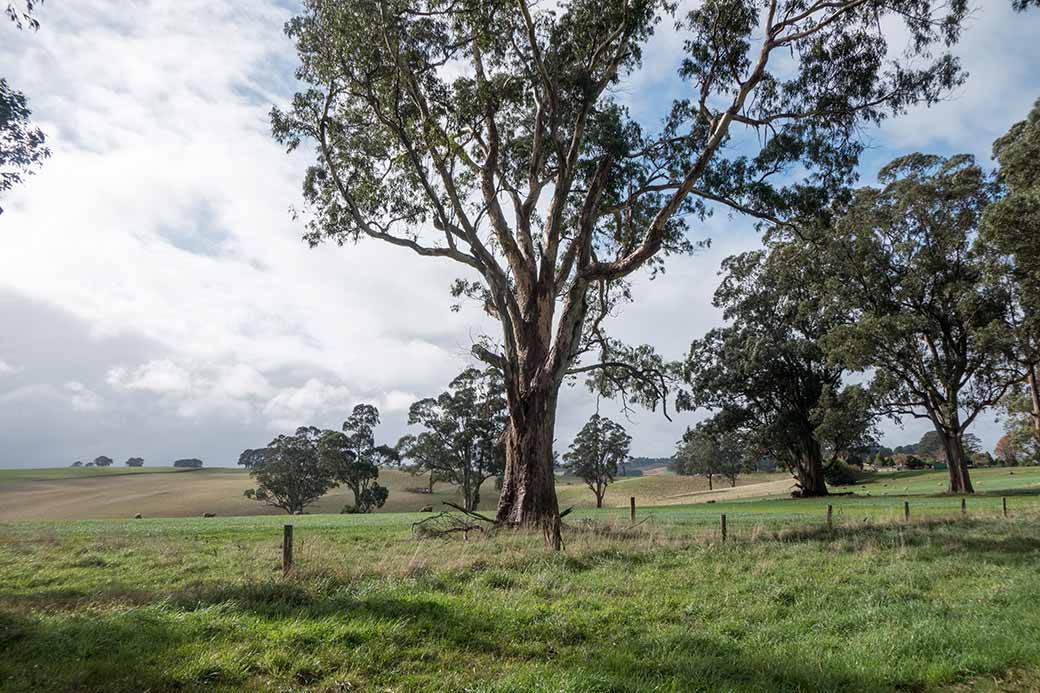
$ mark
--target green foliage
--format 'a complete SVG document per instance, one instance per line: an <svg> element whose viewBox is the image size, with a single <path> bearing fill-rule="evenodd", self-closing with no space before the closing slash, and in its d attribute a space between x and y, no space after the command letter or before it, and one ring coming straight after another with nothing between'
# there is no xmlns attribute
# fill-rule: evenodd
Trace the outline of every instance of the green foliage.
<svg viewBox="0 0 1040 693"><path fill-rule="evenodd" d="M396 450L385 445L376 445L374 432L380 421L378 409L374 405L358 404L342 426L343 433L331 432L322 437L319 446L324 465L329 471L333 480L350 488L354 496L354 504L343 507L343 513L366 513L381 507L388 497L388 490L377 482L380 465L392 463L398 460Z"/></svg>
<svg viewBox="0 0 1040 693"><path fill-rule="evenodd" d="M108 467L112 465L113 461L110 457L104 456L99 456L93 461L94 466L99 467Z"/></svg>
<svg viewBox="0 0 1040 693"><path fill-rule="evenodd" d="M19 184L51 154L45 143L45 136L39 128L31 124L28 100L24 94L10 87L5 79L0 78L0 194ZM12 2L8 2L5 13L18 29L29 28L35 31L40 25L33 13L41 0L27 0L21 7Z"/></svg>
<svg viewBox="0 0 1040 693"><path fill-rule="evenodd" d="M176 468L201 469L204 465L203 461L197 458L186 458L174 461L173 466Z"/></svg>
<svg viewBox="0 0 1040 693"><path fill-rule="evenodd" d="M860 473L850 464L844 460L840 459L835 459L825 466L824 470L824 474L827 484L833 486L846 486L854 484L860 479Z"/></svg>
<svg viewBox="0 0 1040 693"><path fill-rule="evenodd" d="M734 486L738 475L743 471L747 471L750 465L748 445L739 432L731 430L720 430L713 419L699 424L693 429L688 429L679 443L671 467L678 475L699 475L708 479L709 489L713 489L712 478L717 475L723 476Z"/></svg>
<svg viewBox="0 0 1040 693"><path fill-rule="evenodd" d="M301 427L292 435L278 435L266 448L243 451L239 463L248 468L251 476L257 484L256 488L247 489L242 495L281 509L290 514L298 514L336 485L327 465L323 464L319 454L319 442L325 433L314 427Z"/></svg>
<svg viewBox="0 0 1040 693"><path fill-rule="evenodd" d="M969 155L943 157L913 154L891 161L878 175L885 188L861 188L832 226L820 230L818 267L827 278L827 292L850 318L830 331L823 341L830 359L848 364L851 369L874 371L873 387L881 410L897 417L906 415L927 417L958 458L950 461L951 491L971 491L960 438L975 419L998 400L1008 386L1011 369L1007 356L1011 338L1004 321L1009 300L1005 291L985 280L985 266L975 240L984 209L995 199L995 185Z"/></svg>
<svg viewBox="0 0 1040 693"><path fill-rule="evenodd" d="M143 467L144 463L144 459L140 457L131 457L126 460L125 465L128 467Z"/></svg>
<svg viewBox="0 0 1040 693"><path fill-rule="evenodd" d="M411 461L416 471L425 471L435 475L436 479L454 484L462 490L466 509L474 510L479 506L481 485L487 479L504 473L505 455L502 439L508 417L501 376L495 369L478 370L469 368L455 378L447 391L436 397L414 402L409 411L409 425L422 425L426 430L418 434L403 437L396 446L400 457Z"/></svg>
<svg viewBox="0 0 1040 693"><path fill-rule="evenodd" d="M598 414L593 414L576 436L569 449L563 456L564 468L569 473L583 480L596 497L597 507L601 506L607 485L614 481L620 463L628 459L631 442L631 438L622 426Z"/></svg>
<svg viewBox="0 0 1040 693"><path fill-rule="evenodd" d="M905 469L912 470L919 470L927 468L927 463L922 459L912 454L905 457L906 458L902 461L902 465Z"/></svg>
<svg viewBox="0 0 1040 693"><path fill-rule="evenodd" d="M847 313L821 288L815 266L815 249L807 243L772 243L765 249L728 258L723 263L723 277L713 303L723 309L728 325L714 330L692 344L684 366L684 377L690 389L680 397L680 408L701 408L717 410L711 424L717 431L738 433L748 446L748 454L771 456L797 475L807 493L821 494L823 454L836 458L873 441L872 394L863 388L843 386L844 364L827 358L820 340L847 320Z"/></svg>

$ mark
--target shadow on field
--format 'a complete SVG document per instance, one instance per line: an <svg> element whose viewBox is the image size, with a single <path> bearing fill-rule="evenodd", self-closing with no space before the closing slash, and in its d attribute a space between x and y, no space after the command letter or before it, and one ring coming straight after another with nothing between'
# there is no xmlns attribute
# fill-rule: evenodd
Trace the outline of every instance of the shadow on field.
<svg viewBox="0 0 1040 693"><path fill-rule="evenodd" d="M187 638L164 621L130 615L96 618L85 617L35 618L0 611L0 688L7 691L78 690L166 690L180 688L187 682L178 681L158 664L162 655L188 644Z"/></svg>
<svg viewBox="0 0 1040 693"><path fill-rule="evenodd" d="M778 530L772 537L780 542L816 542L833 545L839 551L855 551L873 547L905 547L937 550L935 557L924 551L914 556L916 560L925 560L952 553L960 553L995 564L1012 566L1035 565L1040 551L1040 537L1033 536L1000 534L1000 522L993 520L960 520L939 519L915 522L909 525L887 524L836 527L832 530L823 525L804 528ZM993 532L986 536L986 530Z"/></svg>

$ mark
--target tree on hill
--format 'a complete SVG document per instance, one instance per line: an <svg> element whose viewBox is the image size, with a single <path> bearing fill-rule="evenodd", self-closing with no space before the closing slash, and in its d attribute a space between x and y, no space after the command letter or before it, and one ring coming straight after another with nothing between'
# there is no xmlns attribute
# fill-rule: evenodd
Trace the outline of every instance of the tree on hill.
<svg viewBox="0 0 1040 693"><path fill-rule="evenodd" d="M504 376L510 421L506 439L506 468L497 516L499 524L541 526L551 546L560 548L560 520L551 461L559 387L572 376L586 376L597 391L656 407L666 393L660 358L649 347L629 348L605 332L604 318L632 296L626 284L637 270L661 271L664 256L694 250L688 226L717 206L764 220L783 222L815 216L855 175L861 125L877 123L917 102L932 102L964 79L955 59L934 47L958 40L967 3L924 0L840 0L832 2L737 0L705 3L676 17L674 3L657 0L567 0L547 5L531 0L445 3L440 0L356 0L346 3L305 0L302 13L286 25L299 53L301 90L288 109L271 112L275 137L293 151L305 140L315 146L315 162L304 178L304 193L312 213L306 237L312 244L376 239L427 257L451 260L467 275L454 285L454 294L478 299L502 330L474 347L474 353ZM640 64L643 48L661 21L677 25L685 42L674 61L692 96L661 107L663 125L656 131L645 130L615 98Z"/></svg>
<svg viewBox="0 0 1040 693"><path fill-rule="evenodd" d="M426 430L418 434L403 437L396 447L402 459L410 459L418 469L437 474L437 478L456 485L462 491L466 510L476 510L479 503L481 486L489 478L496 477L504 471L504 449L501 441L507 418L505 398L500 374L491 367L482 371L470 368L456 377L449 386L449 390L435 398L424 399L414 403L409 409L409 425L422 425Z"/></svg>
<svg viewBox="0 0 1040 693"><path fill-rule="evenodd" d="M376 445L374 432L380 421L378 409L374 405L358 404L342 426L343 432L331 432L321 438L319 447L325 466L330 469L334 480L350 488L354 497L354 503L345 507L342 512L366 513L383 506L388 496L388 490L377 483L380 466L397 461L397 452L387 445Z"/></svg>
<svg viewBox="0 0 1040 693"><path fill-rule="evenodd" d="M564 469L575 476L582 479L594 494L596 499L596 507L602 507L602 501L608 485L612 483L618 471L618 465L629 456L631 438L622 426L605 417L594 414L576 436L569 449L563 456Z"/></svg>
<svg viewBox="0 0 1040 693"><path fill-rule="evenodd" d="M94 459L94 466L99 467L108 467L112 465L113 461L110 457L104 456L100 456Z"/></svg>
<svg viewBox="0 0 1040 693"><path fill-rule="evenodd" d="M144 463L144 459L140 457L131 457L126 460L125 465L128 467L142 467Z"/></svg>
<svg viewBox="0 0 1040 693"><path fill-rule="evenodd" d="M83 465L82 461L74 461L76 462L72 463L71 467L82 467Z"/></svg>
<svg viewBox="0 0 1040 693"><path fill-rule="evenodd" d="M243 492L246 497L284 510L290 514L298 514L336 485L328 465L323 464L319 454L319 442L327 433L313 427L301 427L292 435L279 435L265 448L244 451L239 462L248 469L257 486Z"/></svg>
<svg viewBox="0 0 1040 693"><path fill-rule="evenodd" d="M196 458L187 458L185 459L179 459L173 462L173 467L178 468L199 469L203 467L203 461Z"/></svg>
<svg viewBox="0 0 1040 693"><path fill-rule="evenodd" d="M730 481L731 487L735 485L737 477L747 466L746 442L734 430L724 431L716 429L713 422L709 420L687 430L679 444L673 460L672 468L678 475L703 476L708 480L709 490L713 490L713 478L719 474Z"/></svg>
<svg viewBox="0 0 1040 693"><path fill-rule="evenodd" d="M940 157L914 153L891 162L879 172L883 189L861 188L832 225L820 231L818 267L828 278L830 292L845 306L851 320L833 330L827 339L829 356L860 370L872 369L880 410L894 416L911 416L929 419L940 438L948 463L950 493L973 493L962 436L978 416L1002 397L1014 377L1007 358L1009 337L1003 323L1008 305L1006 292L984 280L984 267L974 243L983 210L995 198L992 182L970 156Z"/></svg>

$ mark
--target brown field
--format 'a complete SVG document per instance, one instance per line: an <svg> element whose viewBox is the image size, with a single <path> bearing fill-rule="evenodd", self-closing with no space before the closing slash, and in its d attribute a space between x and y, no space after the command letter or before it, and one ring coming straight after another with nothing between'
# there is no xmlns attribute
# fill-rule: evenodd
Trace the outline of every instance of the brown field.
<svg viewBox="0 0 1040 693"><path fill-rule="evenodd" d="M244 469L220 468L187 471L148 467L135 470L117 468L99 469L0 470L0 520L39 519L100 519L133 517L137 512L146 517L189 517L211 512L221 516L280 514L280 510L244 498L242 492L253 485ZM633 494L641 506L690 503L783 493L789 484L786 475L753 475L741 478L736 489L718 488L709 494L705 479L664 474L619 479L610 488L604 502L607 507L625 507ZM443 510L442 501L460 502L458 491L447 484L437 484L434 494L417 493L414 489L424 486L426 478L395 470L382 470L379 481L391 490L383 512L414 512L429 504ZM579 479L563 478L557 480L561 506L589 507L595 505L592 494ZM308 513L338 513L350 500L350 491L339 487L308 508ZM493 508L498 496L491 480L482 491L481 509Z"/></svg>

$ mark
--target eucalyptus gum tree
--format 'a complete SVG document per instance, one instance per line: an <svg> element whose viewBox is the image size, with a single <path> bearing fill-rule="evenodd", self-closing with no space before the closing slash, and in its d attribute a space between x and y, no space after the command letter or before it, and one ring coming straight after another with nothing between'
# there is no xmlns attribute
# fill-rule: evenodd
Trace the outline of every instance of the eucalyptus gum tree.
<svg viewBox="0 0 1040 693"><path fill-rule="evenodd" d="M555 415L560 384L574 374L595 374L594 385L607 392L630 391L643 403L656 404L664 388L651 367L659 362L647 349L629 349L604 333L604 318L627 294L625 282L638 269L660 270L663 256L695 248L687 233L702 215L718 206L777 223L812 215L828 204L831 192L850 181L859 154L861 126L938 97L963 78L956 61L934 47L956 41L967 10L966 0L711 0L683 14L668 0L326 0L305 0L303 13L286 25L300 56L299 79L306 85L287 110L273 110L274 135L290 149L314 142L317 156L304 181L311 243L372 238L423 256L454 261L467 272L454 291L480 298L502 331L474 348L475 355L503 373L509 409L506 470L497 517L501 524L543 527L548 543L560 547L560 521L552 468ZM660 118L636 123L617 95L631 92L645 45L662 22L683 41L671 58L684 85L677 102L660 105Z"/></svg>
<svg viewBox="0 0 1040 693"><path fill-rule="evenodd" d="M993 154L999 163L998 180L1002 188L1002 197L986 209L983 220L982 235L996 270L996 277L1007 289L1012 298L1008 320L1015 338L1015 359L1025 373L1025 396L1013 398L1027 400L1029 406L1019 407L1017 402L1009 402L1011 411L1020 408L1028 411L1035 440L1032 446L1040 451L1040 99L1025 120L1015 124L1008 132L994 143Z"/></svg>
<svg viewBox="0 0 1040 693"><path fill-rule="evenodd" d="M914 153L893 161L878 173L883 188L862 188L832 226L822 232L819 269L829 277L829 292L846 304L850 321L833 329L826 339L830 356L856 369L871 369L882 409L892 415L924 418L930 421L943 442L949 471L950 493L973 493L964 445L965 432L983 411L997 403L1019 375L1010 357L1012 336L1005 323L1009 295L999 286L985 281L985 268L976 240L983 212L994 199L994 184L970 156L940 157Z"/></svg>
<svg viewBox="0 0 1040 693"><path fill-rule="evenodd" d="M770 243L768 251L754 251L727 258L723 263L723 279L714 296L714 305L722 309L727 325L712 330L691 345L682 373L689 388L678 397L680 409L711 408L717 413L696 433L738 436L753 454L770 456L795 476L799 496L823 496L828 494L824 474L824 452L844 452L868 436L871 426L870 397L861 387L843 385L847 369L841 361L830 359L821 342L832 330L848 321L846 308L819 281L816 248L804 242Z"/></svg>

